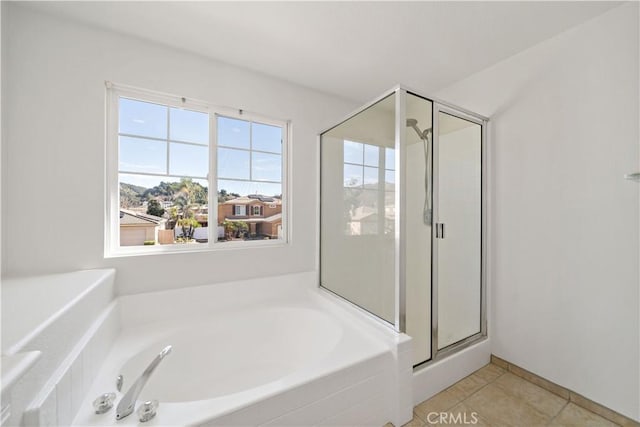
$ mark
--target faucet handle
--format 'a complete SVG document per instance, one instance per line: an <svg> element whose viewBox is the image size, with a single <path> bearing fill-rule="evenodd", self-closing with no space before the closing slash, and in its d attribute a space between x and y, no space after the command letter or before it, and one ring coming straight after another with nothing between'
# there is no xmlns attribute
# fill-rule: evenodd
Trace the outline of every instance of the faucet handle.
<svg viewBox="0 0 640 427"><path fill-rule="evenodd" d="M116 394L112 392L113 393L105 393L96 398L93 402L93 406L96 414L102 414L107 412L113 407L116 396Z"/></svg>
<svg viewBox="0 0 640 427"><path fill-rule="evenodd" d="M159 404L158 400L145 401L138 409L137 412L140 422L146 422L150 420L155 417Z"/></svg>

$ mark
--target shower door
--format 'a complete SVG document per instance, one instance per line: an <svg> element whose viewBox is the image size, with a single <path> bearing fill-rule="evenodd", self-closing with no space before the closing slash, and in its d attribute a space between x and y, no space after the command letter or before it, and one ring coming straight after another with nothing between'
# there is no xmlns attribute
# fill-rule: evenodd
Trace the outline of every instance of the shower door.
<svg viewBox="0 0 640 427"><path fill-rule="evenodd" d="M414 366L437 360L486 336L483 238L485 179L484 155L486 118L434 100L398 86L320 134L320 286L385 321L398 332L405 332L412 337Z"/></svg>
<svg viewBox="0 0 640 427"><path fill-rule="evenodd" d="M483 168L483 122L456 110L436 104L434 110L434 215L432 265L432 358L437 358L485 334L484 292L483 243Z"/></svg>

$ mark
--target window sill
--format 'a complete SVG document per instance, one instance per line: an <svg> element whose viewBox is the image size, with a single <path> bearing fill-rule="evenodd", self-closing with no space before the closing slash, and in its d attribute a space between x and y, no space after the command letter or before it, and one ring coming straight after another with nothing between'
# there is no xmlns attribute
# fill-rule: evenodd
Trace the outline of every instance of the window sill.
<svg viewBox="0 0 640 427"><path fill-rule="evenodd" d="M270 240L242 241L235 241L215 243L210 244L206 243L165 244L161 245L123 247L116 249L105 249L104 259L156 255L181 254L226 251L231 250L256 249L265 248L284 247L289 245L289 241L278 239Z"/></svg>

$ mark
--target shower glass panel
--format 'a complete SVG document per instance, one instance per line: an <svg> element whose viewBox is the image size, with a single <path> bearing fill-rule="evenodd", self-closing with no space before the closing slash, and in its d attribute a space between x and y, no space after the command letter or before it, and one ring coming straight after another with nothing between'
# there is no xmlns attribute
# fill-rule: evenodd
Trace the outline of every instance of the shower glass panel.
<svg viewBox="0 0 640 427"><path fill-rule="evenodd" d="M441 107L437 114L437 141L435 155L437 166L437 191L436 208L437 222L440 228L436 234L437 251L436 276L437 290L437 349L439 350L466 339L481 332L482 272L482 127L479 123L458 117L455 112L445 112Z"/></svg>
<svg viewBox="0 0 640 427"><path fill-rule="evenodd" d="M484 234L486 181L485 154L486 118L398 87L321 134L320 195L320 285L390 324L399 332L405 332L412 337L413 366L441 359L486 337L485 248Z"/></svg>
<svg viewBox="0 0 640 427"><path fill-rule="evenodd" d="M406 270L405 278L406 284L406 331L413 339L413 357L414 365L428 360L431 356L431 266L432 204L432 151L433 143L432 120L433 102L408 92L406 98L406 125L404 129L406 152L406 195L404 199L404 217L406 228L405 248Z"/></svg>
<svg viewBox="0 0 640 427"><path fill-rule="evenodd" d="M396 318L395 241L395 190L396 174L395 159L396 97L392 94L326 132L321 137L321 159L322 165L321 188L321 280L322 286L390 323L394 323Z"/></svg>

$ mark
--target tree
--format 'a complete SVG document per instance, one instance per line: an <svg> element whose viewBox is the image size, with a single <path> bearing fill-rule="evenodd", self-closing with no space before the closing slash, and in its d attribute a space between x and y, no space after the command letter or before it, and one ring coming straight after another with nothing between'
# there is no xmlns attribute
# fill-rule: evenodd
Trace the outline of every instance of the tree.
<svg viewBox="0 0 640 427"><path fill-rule="evenodd" d="M120 183L120 208L129 208L138 207L142 205L142 200L141 196L145 189L142 187L126 183Z"/></svg>
<svg viewBox="0 0 640 427"><path fill-rule="evenodd" d="M230 193L226 191L228 190L222 189L218 192L218 202L221 203L237 198L241 196L237 193Z"/></svg>
<svg viewBox="0 0 640 427"><path fill-rule="evenodd" d="M194 234L195 228L201 227L198 221L193 218L182 218L177 221L177 227L181 227L182 235L176 240L187 242L192 240Z"/></svg>
<svg viewBox="0 0 640 427"><path fill-rule="evenodd" d="M243 221L236 221L224 220L223 224L225 231L226 238L230 240L231 239L237 237L242 237L250 229L247 223Z"/></svg>
<svg viewBox="0 0 640 427"><path fill-rule="evenodd" d="M165 211L162 207L159 201L155 199L153 199L148 201L147 212L147 214L156 216L160 217L164 215Z"/></svg>

